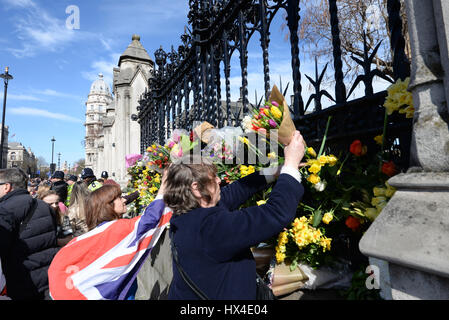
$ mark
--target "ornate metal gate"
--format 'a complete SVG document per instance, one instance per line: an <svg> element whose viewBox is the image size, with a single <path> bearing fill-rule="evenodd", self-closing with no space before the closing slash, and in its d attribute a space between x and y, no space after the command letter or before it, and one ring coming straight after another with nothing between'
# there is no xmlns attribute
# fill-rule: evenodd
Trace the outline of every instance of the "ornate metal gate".
<svg viewBox="0 0 449 320"><path fill-rule="evenodd" d="M140 101L138 120L141 126L141 151L154 142L163 143L173 129L180 128L191 130L194 121L207 121L218 127L226 125L239 125L242 114L248 111L249 104L248 100L247 45L249 41L256 33L260 35L260 43L263 59L263 65L265 97L268 97L271 86L268 49L271 22L281 8L285 9L287 25L290 33L291 65L293 84L293 100L290 108L297 127L310 145L316 145L322 138L328 117L332 116L332 124L328 133L328 145L335 150L346 148L354 138L365 138L368 145L374 141L371 137L382 133L384 118L384 109L382 105L386 95L385 91L374 93L372 84L373 76L382 76L378 69L371 70L373 55L365 45L364 59L357 62L363 66L364 74L358 76L348 95L343 75L338 15L337 0L328 0L332 38L335 87L334 97L335 105L321 110L320 79L314 79L313 84L317 94L312 97L315 105L314 112L306 114L302 94L298 38L297 34L300 16L300 0L189 0L190 10L188 17L191 28L191 33L186 32L181 36L182 44L177 50L172 49L167 53L161 48L154 53L157 67L149 81L149 90L144 93ZM409 75L409 63L404 52L405 43L402 34L402 25L399 0L387 0L387 6L391 48L393 59L394 80L399 78L403 79ZM397 163L404 168L408 167L408 158L412 120L392 115L389 119L388 145L397 151L398 156ZM230 86L231 55L239 53L240 68L242 81L241 88L241 108L232 108ZM365 89L365 97L348 101L349 95L359 82L363 82ZM221 96L221 80L225 85L225 97ZM219 70L222 62L224 70ZM219 75L224 71L224 79ZM222 99L225 105L222 109Z"/></svg>

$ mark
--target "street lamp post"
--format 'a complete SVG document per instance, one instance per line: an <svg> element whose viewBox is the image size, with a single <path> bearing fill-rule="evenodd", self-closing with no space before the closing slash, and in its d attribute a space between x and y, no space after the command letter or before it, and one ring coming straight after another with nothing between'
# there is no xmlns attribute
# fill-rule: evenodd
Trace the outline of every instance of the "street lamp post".
<svg viewBox="0 0 449 320"><path fill-rule="evenodd" d="M5 116L6 107L7 89L9 80L13 79L13 76L9 74L9 67L5 67L5 73L1 74L0 73L0 77L4 79L4 95L3 104L2 125L1 132L0 153L0 168L3 168L3 157L4 137Z"/></svg>
<svg viewBox="0 0 449 320"><path fill-rule="evenodd" d="M52 160L50 166L50 170L51 174L53 174L55 169L55 166L53 162L54 156L54 142L56 141L54 137L51 139L52 145Z"/></svg>

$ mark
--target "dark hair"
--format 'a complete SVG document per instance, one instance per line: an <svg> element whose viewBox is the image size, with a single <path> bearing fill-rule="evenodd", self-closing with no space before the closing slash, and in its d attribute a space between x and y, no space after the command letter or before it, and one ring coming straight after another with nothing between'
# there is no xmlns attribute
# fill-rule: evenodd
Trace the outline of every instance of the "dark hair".
<svg viewBox="0 0 449 320"><path fill-rule="evenodd" d="M27 189L28 182L28 178L26 174L22 169L18 168L10 168L6 169L0 169L0 182L6 182L10 184L12 189L14 190L19 189Z"/></svg>
<svg viewBox="0 0 449 320"><path fill-rule="evenodd" d="M90 193L86 200L85 212L86 222L88 229L90 230L94 228L99 224L106 221L110 221L119 219L122 215L115 212L113 202L116 198L120 197L122 193L120 187L113 185L106 185L101 187Z"/></svg>
<svg viewBox="0 0 449 320"><path fill-rule="evenodd" d="M207 189L207 187L213 183L217 170L215 166L205 158L201 158L194 156L188 156L186 160L184 157L180 163L175 163L171 164L166 173L166 186L164 194L164 202L173 210L174 214L182 214L199 207L199 201L194 195L191 189L192 183L197 182L199 191L202 197L206 202L210 202L212 198L211 195Z"/></svg>

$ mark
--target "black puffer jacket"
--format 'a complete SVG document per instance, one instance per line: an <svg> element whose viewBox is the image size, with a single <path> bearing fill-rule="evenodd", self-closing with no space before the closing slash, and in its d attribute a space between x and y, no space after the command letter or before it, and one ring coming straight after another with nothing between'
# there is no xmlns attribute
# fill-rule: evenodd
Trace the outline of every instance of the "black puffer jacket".
<svg viewBox="0 0 449 320"><path fill-rule="evenodd" d="M54 211L43 201L37 200L37 205L35 210L25 229L18 236L20 224L24 219L32 204L32 198L26 190L20 189L11 192L0 198L0 220L3 220L3 225L0 229L0 255L3 269L6 279L8 296L14 299L43 299L44 293L48 288L48 277L47 272L54 256L59 249L56 240L56 219Z"/></svg>

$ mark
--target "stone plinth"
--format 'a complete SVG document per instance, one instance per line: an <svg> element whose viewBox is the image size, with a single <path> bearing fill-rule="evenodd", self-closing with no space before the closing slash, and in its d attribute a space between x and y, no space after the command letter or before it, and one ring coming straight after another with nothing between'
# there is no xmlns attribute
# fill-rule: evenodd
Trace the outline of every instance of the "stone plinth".
<svg viewBox="0 0 449 320"><path fill-rule="evenodd" d="M365 255L390 262L388 268L380 267L380 278L389 278L389 286L385 284L382 288L384 296L390 296L390 290L393 299L442 299L449 298L449 173L421 172L409 172L405 174L400 174L387 181L397 190L394 196L373 223L362 238L359 245L361 252Z"/></svg>

